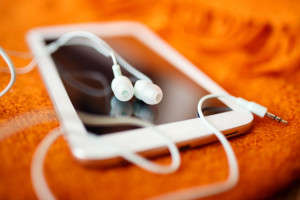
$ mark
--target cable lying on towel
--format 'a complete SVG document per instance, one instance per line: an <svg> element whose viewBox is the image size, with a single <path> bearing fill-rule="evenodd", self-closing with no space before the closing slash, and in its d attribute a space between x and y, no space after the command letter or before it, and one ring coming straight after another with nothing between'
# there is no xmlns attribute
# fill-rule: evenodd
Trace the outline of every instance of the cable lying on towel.
<svg viewBox="0 0 300 200"><path fill-rule="evenodd" d="M7 64L11 75L11 78L8 84L0 93L0 97L1 97L10 90L14 83L15 83L16 77L16 73L15 68L11 60L4 50L0 47L0 54L1 56Z"/></svg>
<svg viewBox="0 0 300 200"><path fill-rule="evenodd" d="M168 199L177 200L181 200L196 199L218 194L229 190L233 188L237 184L239 177L239 169L236 157L232 148L229 142L226 137L222 133L209 123L203 114L202 110L202 106L205 101L209 99L220 98L228 98L235 102L236 104L245 109L260 117L267 117L279 122L285 124L288 122L275 115L268 112L266 108L254 102L250 102L240 97L236 97L229 95L223 95L211 94L205 96L201 98L198 104L198 113L202 121L215 135L218 139L222 145L225 151L229 168L229 174L227 180L221 182L208 185L189 188L173 192L167 193L150 199L155 200L170 200Z"/></svg>
<svg viewBox="0 0 300 200"><path fill-rule="evenodd" d="M138 119L139 118L122 117L115 119L115 118L103 116L101 117L84 113L79 114L83 121L95 125L99 125L104 124L108 125L129 124L133 124L137 126L146 127L150 127L154 132L158 134L164 139L166 144L169 148L172 159L171 164L167 166L157 164L129 150L122 148L115 144L108 141L102 141L100 144L98 140L97 142L97 137L92 134L88 134L87 137L91 137L89 145L98 145L107 146L117 149L118 155L142 168L153 173L162 174L166 174L171 173L175 171L179 168L180 164L180 155L178 150L175 144L166 136L150 123L146 121ZM31 178L34 190L39 200L40 199L56 199L54 195L49 188L45 179L43 171L43 165L45 157L49 149L56 139L62 134L59 129L55 129L48 134L39 145L34 153L33 158L31 164Z"/></svg>

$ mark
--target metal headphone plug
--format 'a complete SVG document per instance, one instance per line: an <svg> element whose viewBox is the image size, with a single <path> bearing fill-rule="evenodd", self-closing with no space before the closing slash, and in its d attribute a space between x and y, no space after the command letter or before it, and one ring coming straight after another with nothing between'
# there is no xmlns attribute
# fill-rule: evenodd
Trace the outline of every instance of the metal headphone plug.
<svg viewBox="0 0 300 200"><path fill-rule="evenodd" d="M278 123L282 123L286 125L289 123L285 120L281 118L276 115L269 112L266 112L265 116L275 121L278 121Z"/></svg>
<svg viewBox="0 0 300 200"><path fill-rule="evenodd" d="M267 112L267 108L261 105L254 102L251 102L244 99L240 97L236 98L235 99L237 104L251 112L256 115L260 117L267 117L273 120L283 124L287 125L288 122L279 117L278 116L271 113Z"/></svg>

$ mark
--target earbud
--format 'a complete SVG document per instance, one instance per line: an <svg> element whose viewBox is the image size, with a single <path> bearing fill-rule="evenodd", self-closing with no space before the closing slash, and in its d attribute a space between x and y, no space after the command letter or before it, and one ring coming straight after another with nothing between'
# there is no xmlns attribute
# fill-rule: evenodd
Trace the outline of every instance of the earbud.
<svg viewBox="0 0 300 200"><path fill-rule="evenodd" d="M116 98L121 101L128 101L133 97L134 91L131 81L127 77L122 75L119 65L113 65L112 69L115 77L112 82L111 85L112 90Z"/></svg>
<svg viewBox="0 0 300 200"><path fill-rule="evenodd" d="M163 94L161 88L156 85L146 80L137 80L134 87L134 93L137 99L141 100L148 104L153 105L157 104L162 100Z"/></svg>

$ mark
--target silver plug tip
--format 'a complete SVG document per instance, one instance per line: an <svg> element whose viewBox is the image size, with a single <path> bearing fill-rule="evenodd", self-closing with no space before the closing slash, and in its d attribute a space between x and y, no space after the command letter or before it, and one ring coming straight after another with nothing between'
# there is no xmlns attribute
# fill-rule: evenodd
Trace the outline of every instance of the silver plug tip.
<svg viewBox="0 0 300 200"><path fill-rule="evenodd" d="M282 123L286 125L289 123L285 120L284 120L276 115L271 113L267 112L265 116L273 120L279 122L277 123Z"/></svg>

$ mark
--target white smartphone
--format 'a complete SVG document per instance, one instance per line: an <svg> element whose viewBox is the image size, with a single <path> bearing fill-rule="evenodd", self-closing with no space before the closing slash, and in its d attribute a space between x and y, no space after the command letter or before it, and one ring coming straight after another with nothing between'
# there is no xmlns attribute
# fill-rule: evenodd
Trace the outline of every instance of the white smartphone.
<svg viewBox="0 0 300 200"><path fill-rule="evenodd" d="M224 90L179 53L148 28L137 22L121 22L82 24L64 26L42 27L29 31L27 38L28 43L33 53L38 56L38 67L48 89L51 98L54 104L67 141L75 158L86 163L110 164L121 160L113 149L101 145L101 140L105 139L135 152L149 156L155 156L168 152L163 140L153 133L152 129L139 127L130 124L124 125L109 126L102 121L103 116L110 116L116 119L121 116L136 117L149 121L175 142L180 149L185 149L208 143L216 140L212 132L203 125L197 114L197 104L200 98L208 93L227 94ZM150 106L136 99L126 102L121 102L114 98L110 85L113 78L111 59L103 56L90 47L78 44L64 46L51 55L47 54L46 45L55 40L65 33L76 30L84 30L95 34L104 40L122 57L133 66L151 78L155 84L159 85L163 92L163 99L158 105ZM228 99L208 101L202 108L208 120L228 137L230 137L244 133L250 128L253 118L252 114L245 110L240 108ZM90 123L82 118L82 112L96 119L99 116L100 124ZM128 76L133 82L137 79L129 74L126 70L122 69L123 74Z"/></svg>

